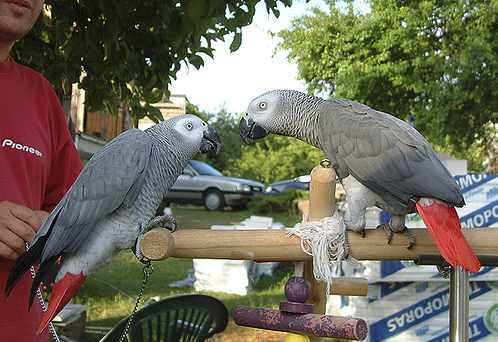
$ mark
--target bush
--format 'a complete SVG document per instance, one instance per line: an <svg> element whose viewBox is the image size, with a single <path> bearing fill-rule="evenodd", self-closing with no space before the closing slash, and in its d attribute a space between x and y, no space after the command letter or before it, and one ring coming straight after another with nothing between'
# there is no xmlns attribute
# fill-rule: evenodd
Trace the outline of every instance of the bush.
<svg viewBox="0 0 498 342"><path fill-rule="evenodd" d="M248 207L251 212L258 214L270 214L274 212L287 212L290 214L297 214L297 201L308 197L308 192L301 190L288 190L279 194L271 195L259 195L252 198L248 204Z"/></svg>

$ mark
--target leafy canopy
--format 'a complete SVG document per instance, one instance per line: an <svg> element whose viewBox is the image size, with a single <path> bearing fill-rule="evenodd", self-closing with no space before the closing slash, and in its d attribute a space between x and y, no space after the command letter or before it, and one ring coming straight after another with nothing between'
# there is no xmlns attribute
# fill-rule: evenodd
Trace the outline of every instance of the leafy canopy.
<svg viewBox="0 0 498 342"><path fill-rule="evenodd" d="M280 36L283 40L281 47L289 51L289 59L297 63L300 77L307 82L309 91L353 99L401 118L415 116L415 126L435 144L449 148L457 153L477 144L483 145L496 134L496 129L490 129L490 123L498 123L498 2L481 0L458 1L414 0L373 0L368 2L371 10L367 13L355 13L350 2L346 10L340 10L335 1L330 1L329 13L315 8L311 14L295 19L290 28L281 32Z"/></svg>
<svg viewBox="0 0 498 342"><path fill-rule="evenodd" d="M151 105L168 95L168 86L175 77L183 62L198 68L203 65L205 56L213 56L212 43L229 35L234 36L230 47L233 52L240 47L242 36L241 28L251 23L259 0L212 0L208 1L194 0L171 1L159 0L108 0L104 1L84 0L47 0L45 10L34 29L16 45L13 52L16 59L42 72L61 93L70 94L71 83L77 83L86 90L86 106L93 111L104 109L114 113L123 101L130 106L132 115L139 118L148 115L155 120L161 120L160 111ZM277 2L290 6L291 0L265 0L267 11L278 17Z"/></svg>
<svg viewBox="0 0 498 342"><path fill-rule="evenodd" d="M208 113L204 112L194 105L189 105L187 111L201 117L217 130L223 143L222 151L217 154L212 153L196 156L201 160L211 164L225 175L230 176L242 177L261 181L267 184L286 179L292 179L298 176L309 174L310 170L324 157L321 151L301 141L286 137L271 135L250 145L242 144L239 134L239 128L240 114L230 113L223 109L217 113Z"/></svg>

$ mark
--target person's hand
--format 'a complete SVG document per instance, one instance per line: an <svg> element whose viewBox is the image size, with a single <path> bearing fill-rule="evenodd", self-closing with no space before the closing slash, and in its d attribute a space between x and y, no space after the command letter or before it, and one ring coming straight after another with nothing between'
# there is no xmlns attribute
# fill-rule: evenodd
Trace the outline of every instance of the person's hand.
<svg viewBox="0 0 498 342"><path fill-rule="evenodd" d="M25 250L25 242L30 242L34 237L36 231L48 214L42 211L35 211L29 208L7 201L2 201L0 204L0 257L4 257L15 261Z"/></svg>

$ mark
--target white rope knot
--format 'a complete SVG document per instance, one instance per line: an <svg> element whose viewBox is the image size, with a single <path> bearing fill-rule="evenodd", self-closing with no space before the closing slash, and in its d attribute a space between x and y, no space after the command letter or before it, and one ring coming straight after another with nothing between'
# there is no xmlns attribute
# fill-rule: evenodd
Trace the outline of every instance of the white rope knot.
<svg viewBox="0 0 498 342"><path fill-rule="evenodd" d="M313 256L313 273L316 280L327 282L327 296L330 292L330 287L333 276L338 275L341 263L345 258L347 241L346 234L346 228L342 218L336 213L331 217L326 217L318 221L311 221L299 223L292 228L288 230L288 235L295 235L301 238L301 247L303 251L309 255Z"/></svg>

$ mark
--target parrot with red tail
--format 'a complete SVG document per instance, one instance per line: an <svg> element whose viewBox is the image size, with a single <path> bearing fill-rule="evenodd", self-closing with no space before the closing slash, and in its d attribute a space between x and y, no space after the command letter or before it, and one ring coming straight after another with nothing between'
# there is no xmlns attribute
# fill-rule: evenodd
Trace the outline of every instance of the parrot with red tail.
<svg viewBox="0 0 498 342"><path fill-rule="evenodd" d="M33 266L39 264L32 286L29 303L30 308L41 281L48 285L54 280L48 307L38 327L38 333L43 332L51 321L79 290L88 274L106 263L121 250L133 248L138 259L144 261L138 246L141 236L154 227L161 227L171 230L177 228L173 216L155 216L158 207L189 161L197 154L219 149L221 144L216 130L194 115L182 115L159 123L145 130L131 129L124 132L110 142L90 159L72 186L41 226L28 250L19 257L9 275L5 290L8 295L23 274Z"/></svg>
<svg viewBox="0 0 498 342"><path fill-rule="evenodd" d="M415 237L405 227L405 215L415 212L419 213L443 258L453 267L460 266L471 272L479 272L480 262L462 234L460 220L455 209L465 204L461 190L439 159L429 143L413 126L395 117L354 101L343 99L327 100L292 90L274 90L265 93L252 100L240 122L240 136L245 141L261 139L270 133L297 138L323 151L330 161L346 193L346 208L343 219L347 229L364 234L366 221L365 214L368 207L377 206L390 214L390 220L378 227L386 232L389 244L394 233L404 233L408 240L410 249L416 242Z"/></svg>

